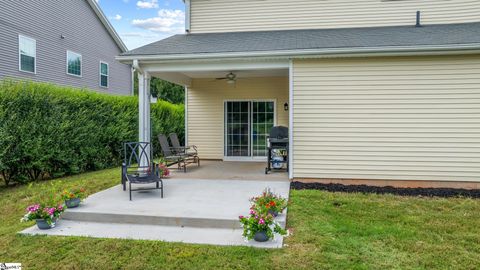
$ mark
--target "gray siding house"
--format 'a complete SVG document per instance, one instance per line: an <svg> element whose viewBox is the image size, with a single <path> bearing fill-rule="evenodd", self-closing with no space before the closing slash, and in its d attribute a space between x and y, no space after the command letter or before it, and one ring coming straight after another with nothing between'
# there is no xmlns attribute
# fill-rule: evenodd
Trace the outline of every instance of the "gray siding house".
<svg viewBox="0 0 480 270"><path fill-rule="evenodd" d="M94 0L64 0L60 1L42 0L34 1L1 1L0 6L0 78L12 78L48 82L57 84L91 89L99 92L122 95L130 95L132 91L132 74L130 65L122 64L114 60L116 56L128 50Z"/></svg>

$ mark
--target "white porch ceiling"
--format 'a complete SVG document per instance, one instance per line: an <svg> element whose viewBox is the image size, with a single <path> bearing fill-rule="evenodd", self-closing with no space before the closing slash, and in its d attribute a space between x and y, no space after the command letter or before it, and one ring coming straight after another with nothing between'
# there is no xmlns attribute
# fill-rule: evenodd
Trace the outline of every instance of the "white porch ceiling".
<svg viewBox="0 0 480 270"><path fill-rule="evenodd" d="M229 72L233 72L238 78L259 77L277 77L288 76L288 69L273 69L269 70L243 70L239 71L233 70L217 71L183 72L181 73L191 78L216 78L225 77Z"/></svg>
<svg viewBox="0 0 480 270"><path fill-rule="evenodd" d="M229 60L209 61L197 62L193 61L189 62L151 63L142 63L143 69L151 75L174 83L187 86L191 84L192 79L203 78L218 78L225 77L228 73L233 72L238 78L261 77L282 77L289 76L289 62L272 60L266 61L248 61L244 59L239 59L235 60Z"/></svg>

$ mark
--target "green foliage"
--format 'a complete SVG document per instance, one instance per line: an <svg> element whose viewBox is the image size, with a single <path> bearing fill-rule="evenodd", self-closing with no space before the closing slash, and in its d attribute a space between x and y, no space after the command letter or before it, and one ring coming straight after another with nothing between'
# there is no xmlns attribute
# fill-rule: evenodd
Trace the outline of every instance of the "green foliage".
<svg viewBox="0 0 480 270"><path fill-rule="evenodd" d="M89 91L52 85L44 83L0 81L0 173L6 184L12 181L23 183L45 178L56 177L120 165L122 157L122 142L138 140L138 99L134 97L122 97L96 93ZM176 132L183 138L184 122L184 107L161 101L152 105L152 134ZM156 150L156 140L152 140Z"/></svg>
<svg viewBox="0 0 480 270"><path fill-rule="evenodd" d="M184 87L158 78L152 77L150 83L150 90L152 95L162 100L167 101L174 104L184 104L185 94ZM134 74L134 94L138 96L138 75L136 71Z"/></svg>
<svg viewBox="0 0 480 270"><path fill-rule="evenodd" d="M185 94L184 87L179 85L174 84L155 77L151 79L151 88L150 90L152 95L162 100L167 101L174 104L184 104Z"/></svg>

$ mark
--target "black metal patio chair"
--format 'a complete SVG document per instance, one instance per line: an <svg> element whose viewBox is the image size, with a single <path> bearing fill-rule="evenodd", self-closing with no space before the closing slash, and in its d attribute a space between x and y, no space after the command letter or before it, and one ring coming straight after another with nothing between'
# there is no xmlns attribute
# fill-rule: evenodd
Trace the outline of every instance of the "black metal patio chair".
<svg viewBox="0 0 480 270"><path fill-rule="evenodd" d="M196 163L198 167L199 165L200 167L200 159L198 155L198 151L196 146L195 145L187 146L181 146L180 141L179 143L178 135L175 133L170 133L169 135L170 141L173 147L172 148L180 154L185 155L189 158L187 159L192 159L192 163Z"/></svg>
<svg viewBox="0 0 480 270"><path fill-rule="evenodd" d="M132 201L132 191L138 191L160 189L161 191L161 198L163 198L163 182L159 173L158 164L157 164L151 160L153 151L150 143L146 142L128 142L124 144L124 161L122 165L122 180L123 190L126 191L126 184L128 181L129 189L129 196ZM155 183L155 187L146 188L132 189L132 184L152 184Z"/></svg>

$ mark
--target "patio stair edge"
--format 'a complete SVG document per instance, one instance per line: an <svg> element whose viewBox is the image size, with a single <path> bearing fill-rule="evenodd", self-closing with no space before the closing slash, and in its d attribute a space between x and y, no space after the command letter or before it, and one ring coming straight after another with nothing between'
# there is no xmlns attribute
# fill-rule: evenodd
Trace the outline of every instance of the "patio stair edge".
<svg viewBox="0 0 480 270"><path fill-rule="evenodd" d="M67 211L63 214L62 219L76 221L90 222L107 223L133 224L144 225L154 225L167 226L182 227L205 228L239 229L241 226L238 219L225 219L207 218L185 217L159 216L128 214L104 213L80 211ZM277 220L283 228L286 224L285 218L281 218Z"/></svg>

